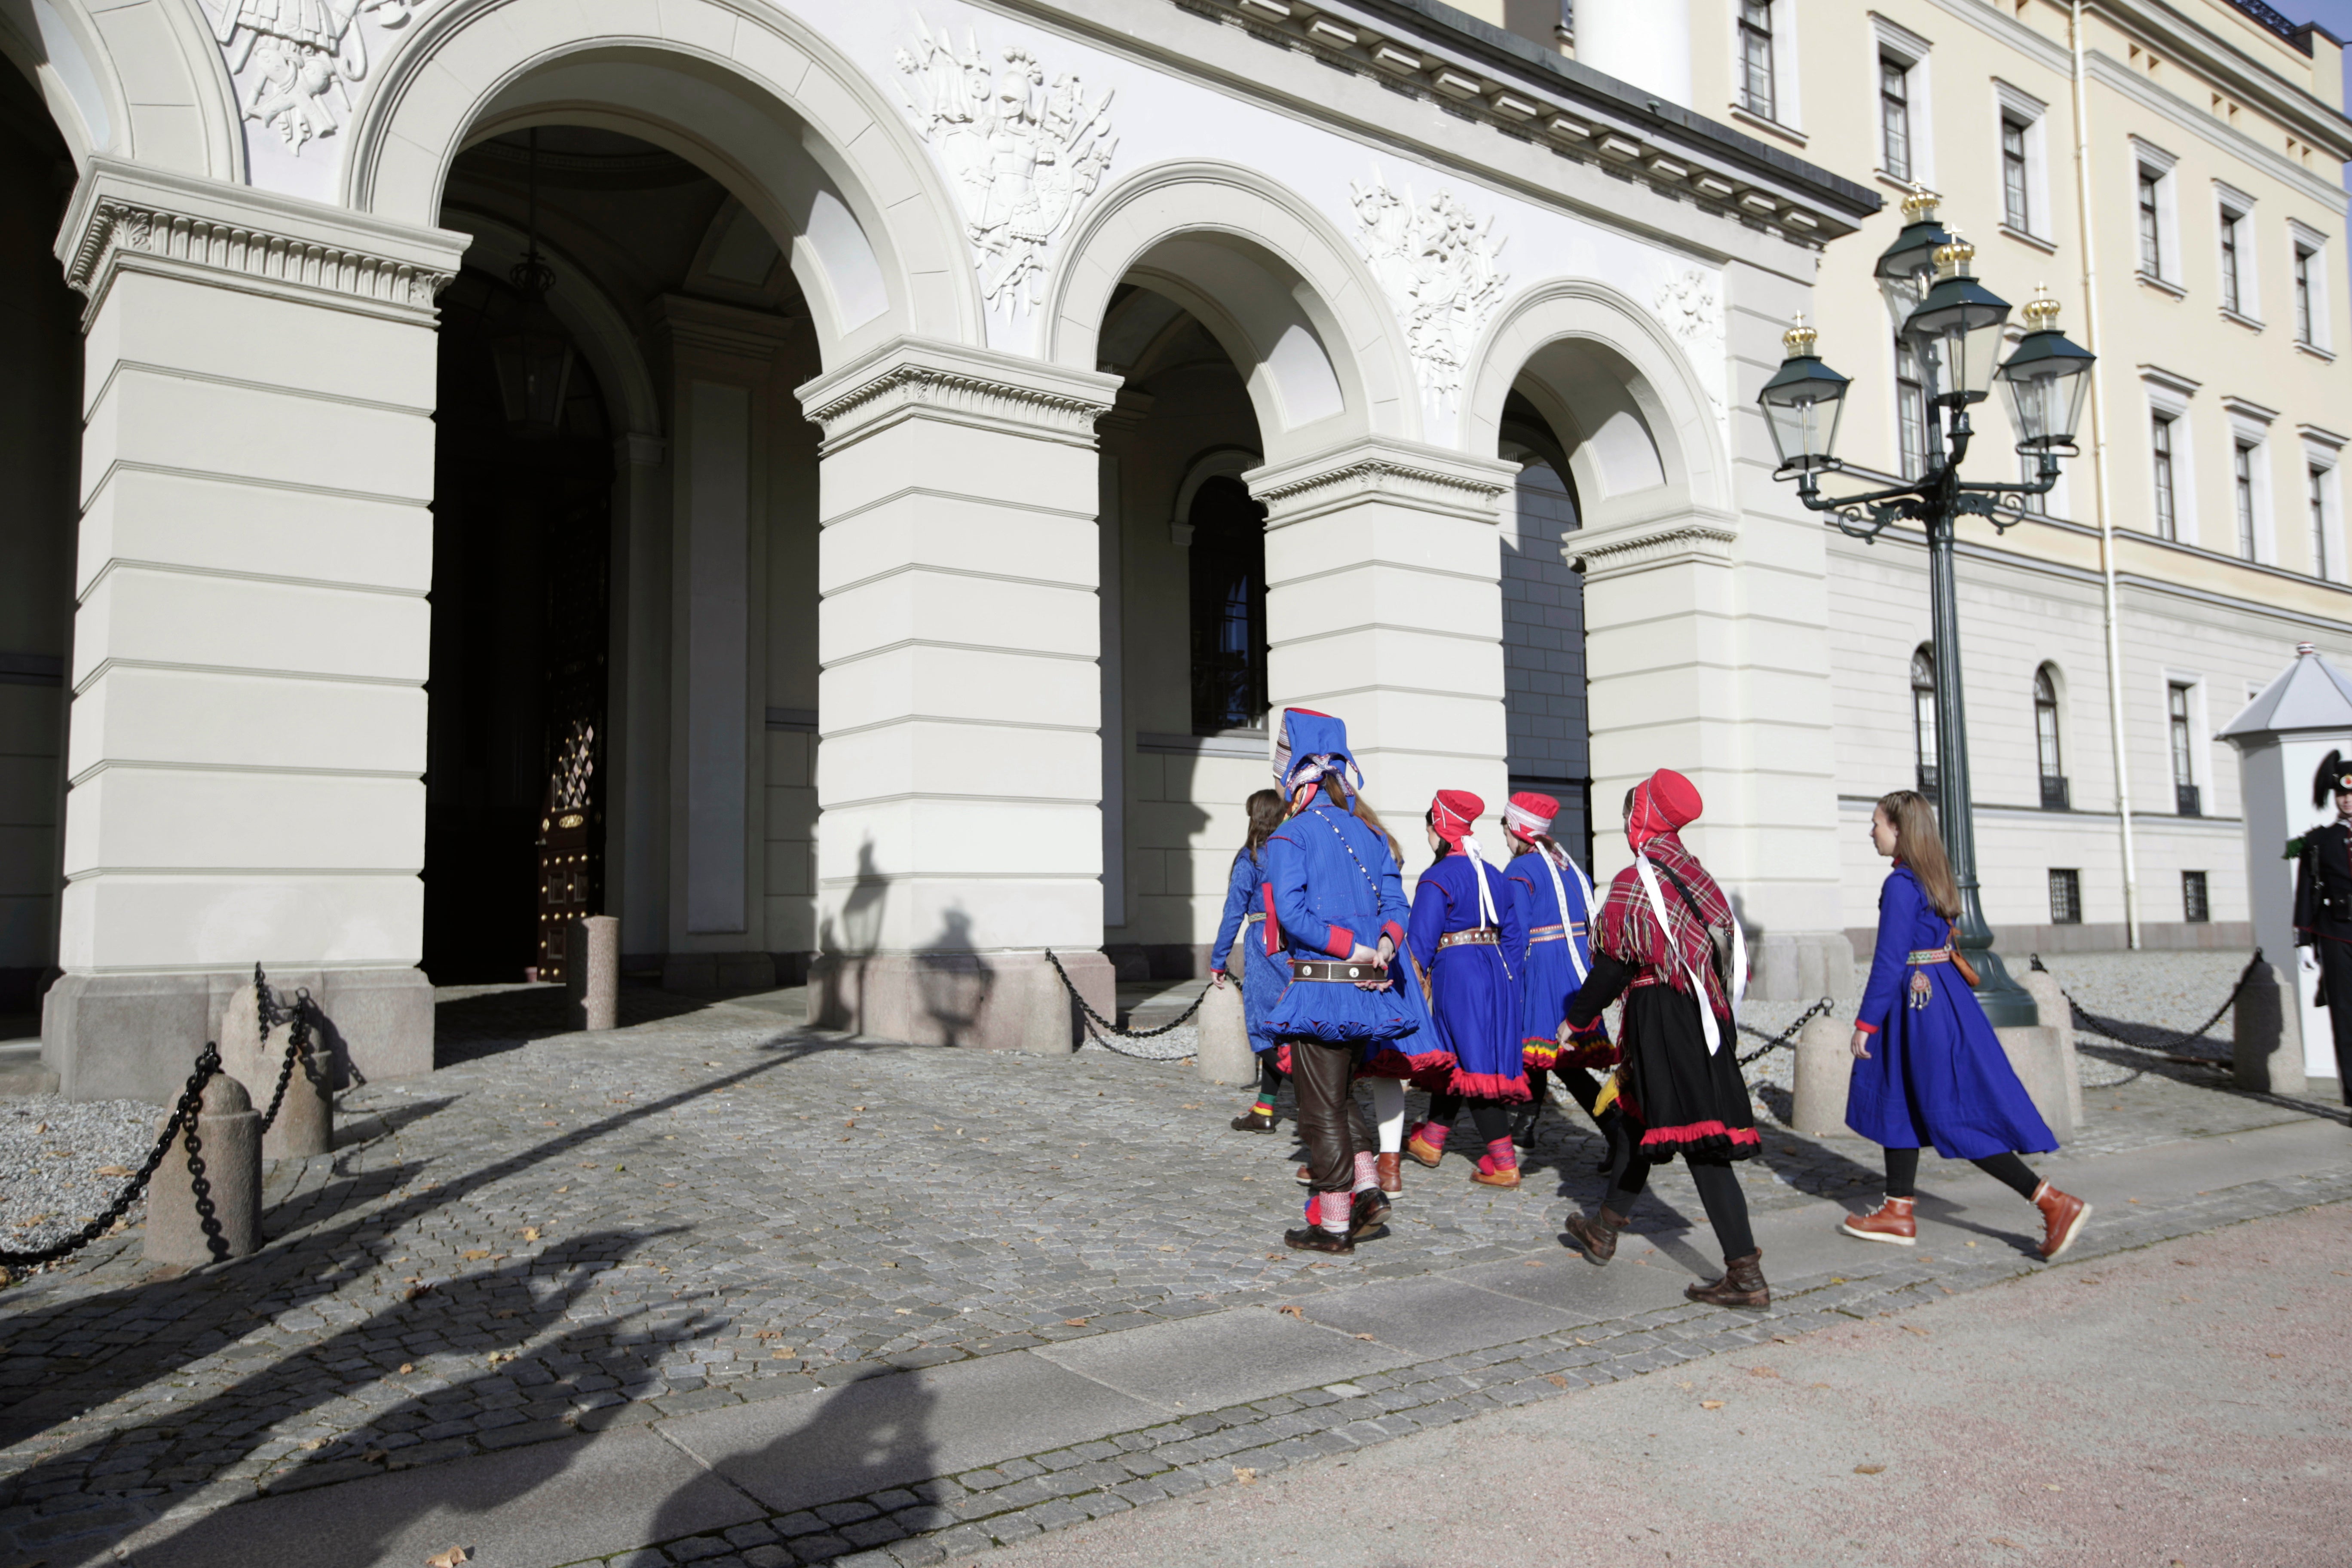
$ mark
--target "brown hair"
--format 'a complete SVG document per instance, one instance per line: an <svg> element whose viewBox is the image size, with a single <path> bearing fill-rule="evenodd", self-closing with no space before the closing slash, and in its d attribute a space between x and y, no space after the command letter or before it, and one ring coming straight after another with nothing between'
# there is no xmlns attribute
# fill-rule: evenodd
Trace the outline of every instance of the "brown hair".
<svg viewBox="0 0 2352 1568"><path fill-rule="evenodd" d="M1388 830L1361 794L1349 789L1339 773L1336 771L1324 774L1321 784L1358 818L1381 836L1389 848L1392 858L1402 864L1402 849L1393 835Z"/></svg>
<svg viewBox="0 0 2352 1568"><path fill-rule="evenodd" d="M1895 829L1895 859L1910 869L1920 883L1933 907L1947 920L1956 920L1960 910L1959 893L1937 826L1934 805L1920 793L1908 789L1892 792L1876 802L1876 810L1884 814Z"/></svg>
<svg viewBox="0 0 2352 1568"><path fill-rule="evenodd" d="M1245 802L1248 822L1245 849L1254 861L1257 860L1265 845L1286 819L1287 814L1284 796L1277 791L1268 788L1254 792Z"/></svg>

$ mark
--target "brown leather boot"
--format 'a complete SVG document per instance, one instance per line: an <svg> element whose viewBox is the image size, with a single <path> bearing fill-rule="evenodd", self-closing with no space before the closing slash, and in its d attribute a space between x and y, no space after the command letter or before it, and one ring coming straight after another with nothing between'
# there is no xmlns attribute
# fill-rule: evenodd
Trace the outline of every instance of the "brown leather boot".
<svg viewBox="0 0 2352 1568"><path fill-rule="evenodd" d="M1401 1155L1392 1152L1376 1155L1376 1173L1381 1191L1390 1194L1401 1194L1403 1189L1401 1172Z"/></svg>
<svg viewBox="0 0 2352 1568"><path fill-rule="evenodd" d="M1695 1283L1685 1288L1685 1296L1694 1301L1718 1306L1759 1308L1770 1305L1770 1291L1760 1268L1760 1248L1738 1258L1726 1258L1727 1273L1722 1279L1705 1285Z"/></svg>
<svg viewBox="0 0 2352 1568"><path fill-rule="evenodd" d="M1436 1168L1442 1161L1443 1146L1429 1142L1422 1134L1421 1130L1416 1127L1405 1144L1405 1152L1425 1167Z"/></svg>
<svg viewBox="0 0 2352 1568"><path fill-rule="evenodd" d="M2045 1225L2045 1238L2039 1250L2045 1261L2053 1261L2073 1245L2093 1210L2091 1205L2056 1189L2045 1181L2037 1189L2032 1200L2042 1215Z"/></svg>
<svg viewBox="0 0 2352 1568"><path fill-rule="evenodd" d="M1258 1112L1254 1109L1234 1119L1231 1123L1234 1130L1241 1131L1269 1133L1275 1131L1276 1127L1276 1119L1270 1114Z"/></svg>
<svg viewBox="0 0 2352 1568"><path fill-rule="evenodd" d="M1916 1230L1914 1198L1888 1197L1878 1210L1866 1215L1849 1215L1840 1227L1842 1233L1857 1238L1907 1247L1916 1245Z"/></svg>
<svg viewBox="0 0 2352 1568"><path fill-rule="evenodd" d="M1617 1247L1619 1236L1628 1226L1629 1221L1603 1206L1590 1217L1570 1214L1564 1222L1564 1227L1582 1249L1587 1261L1596 1266L1605 1266L1612 1258Z"/></svg>

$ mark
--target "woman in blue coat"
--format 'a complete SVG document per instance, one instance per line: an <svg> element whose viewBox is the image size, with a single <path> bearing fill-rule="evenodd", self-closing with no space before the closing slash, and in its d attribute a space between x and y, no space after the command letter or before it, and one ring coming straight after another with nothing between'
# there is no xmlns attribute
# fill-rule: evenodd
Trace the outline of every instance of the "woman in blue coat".
<svg viewBox="0 0 2352 1568"><path fill-rule="evenodd" d="M1968 1159L2039 1208L2046 1227L2040 1256L2053 1260L2071 1247L2091 1212L2091 1206L2039 1179L2019 1152L2053 1152L2057 1144L2020 1081L1972 991L1952 942L1960 900L1930 803L1916 792L1902 789L1878 801L1870 826L1874 849L1895 863L1882 888L1875 951L1850 1047L1854 1058L1846 1121L1854 1132L1884 1145L1887 1175L1884 1205L1869 1215L1849 1216L1840 1229L1856 1238L1911 1247L1916 1235L1914 1204L1919 1148L1930 1143L1947 1159Z"/></svg>
<svg viewBox="0 0 2352 1568"><path fill-rule="evenodd" d="M1507 876L1525 892L1530 944L1522 976L1525 1005L1521 1045L1531 1096L1513 1127L1514 1142L1531 1147L1544 1101L1544 1076L1549 1070L1586 1111L1592 1115L1602 1087L1591 1069L1614 1068L1621 1055L1604 1033L1591 1044L1569 1040L1565 1020L1570 1003L1591 971L1590 923L1595 893L1583 869L1550 834L1559 808L1555 798L1528 791L1511 795L1503 821L1513 856ZM1622 1113L1613 1104L1594 1116L1607 1143L1600 1172L1617 1172L1630 1148Z"/></svg>
<svg viewBox="0 0 2352 1568"><path fill-rule="evenodd" d="M1285 710L1276 755L1276 773L1289 796L1290 816L1265 845L1266 888L1289 973L1286 985L1266 1017L1265 1032L1289 1051L1300 1135L1308 1151L1308 1226L1284 1237L1290 1247L1347 1255L1358 1239L1376 1232L1390 1208L1378 1184L1372 1143L1349 1089L1360 1060L1419 1029L1417 999L1397 983L1391 963L1404 944L1407 910L1392 843L1360 795L1360 782L1341 721L1308 710Z"/></svg>
<svg viewBox="0 0 2352 1568"><path fill-rule="evenodd" d="M1220 988L1234 979L1233 955L1238 941L1243 958L1238 976L1249 1043L1260 1068L1260 1087L1253 1108L1231 1122L1235 1131L1266 1133L1276 1131L1275 1106L1285 1074L1278 1064L1275 1040L1265 1032L1265 1018L1283 988L1286 974L1265 930L1267 907L1264 848L1286 813L1281 793L1268 789L1253 793L1247 799L1248 836L1230 868L1228 893L1209 963L1213 981Z"/></svg>
<svg viewBox="0 0 2352 1568"><path fill-rule="evenodd" d="M1415 1156L1433 1165L1452 1121L1465 1101L1486 1150L1472 1180L1489 1186L1516 1187L1521 1182L1507 1108L1529 1098L1520 1039L1524 1004L1520 983L1528 944L1524 897L1517 886L1485 861L1473 829L1485 803L1466 791L1440 791L1426 818L1429 845L1440 858L1418 879L1407 939L1417 981L1421 982L1436 1037L1454 1059L1431 1100L1431 1119L1414 1132Z"/></svg>

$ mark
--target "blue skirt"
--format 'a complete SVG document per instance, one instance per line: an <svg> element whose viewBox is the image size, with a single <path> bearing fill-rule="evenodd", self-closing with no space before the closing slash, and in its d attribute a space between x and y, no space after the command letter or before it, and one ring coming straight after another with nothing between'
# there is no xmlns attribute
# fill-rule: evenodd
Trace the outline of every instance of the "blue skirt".
<svg viewBox="0 0 2352 1568"><path fill-rule="evenodd" d="M1289 980L1287 955L1277 955L1274 962L1283 966L1285 986L1266 1016L1265 1032L1276 1040L1307 1037L1336 1044L1370 1045L1399 1039L1420 1029L1419 1010L1404 976L1407 961L1401 955L1391 967L1392 984L1385 990L1368 991L1348 982ZM1302 956L1324 963L1323 955L1309 953Z"/></svg>
<svg viewBox="0 0 2352 1568"><path fill-rule="evenodd" d="M1525 1101L1529 1096L1521 1048L1522 995L1497 950L1490 944L1465 944L1436 952L1430 975L1430 1010L1439 1042L1454 1056L1449 1091L1478 1100Z"/></svg>
<svg viewBox="0 0 2352 1568"><path fill-rule="evenodd" d="M1854 1059L1850 1083L1847 1125L1858 1134L1890 1149L1933 1146L1943 1158L1979 1159L2004 1152L2049 1152L2059 1146L2018 1078L1973 993L1949 964L1933 964L1913 972L1927 973L1933 989L1925 1007L1910 1008L1908 971L1890 1020L1870 1041L1871 1058Z"/></svg>
<svg viewBox="0 0 2352 1568"><path fill-rule="evenodd" d="M1245 923L1235 944L1244 949L1242 984L1242 996L1250 1046L1254 1052L1261 1053L1273 1049L1277 1042L1266 1028L1267 1020L1283 990L1287 975L1287 964L1282 957L1265 953L1262 939L1253 940L1263 928L1256 923Z"/></svg>

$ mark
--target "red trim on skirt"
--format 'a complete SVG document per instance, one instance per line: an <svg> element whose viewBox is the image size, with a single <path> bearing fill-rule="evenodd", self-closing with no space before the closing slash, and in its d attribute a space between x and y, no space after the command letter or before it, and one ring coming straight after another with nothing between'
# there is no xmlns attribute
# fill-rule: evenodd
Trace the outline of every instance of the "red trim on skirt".
<svg viewBox="0 0 2352 1568"><path fill-rule="evenodd" d="M1732 1128L1718 1121L1706 1121L1685 1125L1644 1130L1640 1142L1640 1149L1646 1154L1654 1149L1663 1150L1670 1153L1697 1148L1714 1142L1727 1144L1733 1148L1760 1148L1760 1135L1755 1128Z"/></svg>
<svg viewBox="0 0 2352 1568"><path fill-rule="evenodd" d="M1424 1075L1443 1075L1450 1073L1455 1061L1452 1052L1441 1048L1408 1055L1399 1050L1394 1044L1384 1042L1380 1049L1358 1072L1358 1076L1396 1079L1419 1081Z"/></svg>
<svg viewBox="0 0 2352 1568"><path fill-rule="evenodd" d="M1523 1103L1530 1100L1531 1093L1524 1073L1514 1075L1467 1073L1457 1068L1450 1076L1445 1091L1465 1099L1499 1101L1508 1103Z"/></svg>

